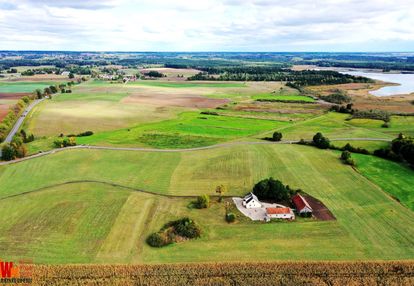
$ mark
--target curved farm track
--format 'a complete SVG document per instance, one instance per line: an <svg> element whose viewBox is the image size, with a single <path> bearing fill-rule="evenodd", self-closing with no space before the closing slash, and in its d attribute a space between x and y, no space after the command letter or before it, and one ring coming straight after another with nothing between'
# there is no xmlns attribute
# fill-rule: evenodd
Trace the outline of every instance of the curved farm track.
<svg viewBox="0 0 414 286"><path fill-rule="evenodd" d="M18 197L49 190L49 189L57 187L69 185L73 185L85 183L89 183L100 184L113 187L125 189L130 191L142 193L157 196L169 198L191 198L193 199L199 197L196 195L174 195L158 193L144 190L137 188L127 186L111 182L102 181L96 180L75 180L71 181L67 181L62 183L53 184L32 190L0 198L0 201L6 200L12 198ZM218 196L211 195L213 196L209 196L213 198L218 198ZM233 196L227 196L223 195L222 197L229 198Z"/></svg>

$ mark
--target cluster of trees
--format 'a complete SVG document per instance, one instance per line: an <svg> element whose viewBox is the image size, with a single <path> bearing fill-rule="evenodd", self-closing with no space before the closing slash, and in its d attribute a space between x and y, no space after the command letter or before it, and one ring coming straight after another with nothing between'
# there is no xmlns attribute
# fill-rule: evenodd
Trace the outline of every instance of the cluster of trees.
<svg viewBox="0 0 414 286"><path fill-rule="evenodd" d="M181 219L169 222L163 226L159 232L153 233L147 237L146 241L150 246L155 247L162 247L175 242L181 238L189 239L193 239L197 238L201 236L201 229L197 223L191 219L186 217Z"/></svg>
<svg viewBox="0 0 414 286"><path fill-rule="evenodd" d="M350 103L352 99L351 97L347 95L346 91L342 90L336 90L335 92L329 95L325 96L320 96L321 99L325 101L333 103L338 104Z"/></svg>
<svg viewBox="0 0 414 286"><path fill-rule="evenodd" d="M19 134L22 139L23 143L27 143L31 142L35 140L34 134L29 134L23 129L21 129Z"/></svg>
<svg viewBox="0 0 414 286"><path fill-rule="evenodd" d="M357 119L359 118L364 119L368 119L381 120L385 122L382 125L383 128L388 128L390 125L391 118L391 114L389 112L380 110L362 110L354 109L352 103L348 103L347 105L335 105L330 108L331 111L333 111L341 113L351 114L351 116L345 120Z"/></svg>
<svg viewBox="0 0 414 286"><path fill-rule="evenodd" d="M330 146L330 141L327 137L323 136L323 134L319 132L313 136L313 145L317 147L317 148L324 149L328 149Z"/></svg>
<svg viewBox="0 0 414 286"><path fill-rule="evenodd" d="M289 202L292 196L301 190L295 190L291 189L288 185L285 186L282 182L271 177L270 178L262 180L255 184L253 188L253 192L259 199L264 200L269 200L279 202Z"/></svg>
<svg viewBox="0 0 414 286"><path fill-rule="evenodd" d="M266 67L256 66L254 67L229 67L221 68L217 67L209 68L204 68L202 72L188 78L188 80L208 80L231 81L283 81L288 82L287 85L293 88L299 88L304 86L351 83L359 82L372 82L372 80L364 77L354 76L332 71L321 71L313 70L295 71L277 67Z"/></svg>
<svg viewBox="0 0 414 286"><path fill-rule="evenodd" d="M70 81L65 84L53 85L50 86L43 89L43 91L39 89L36 89L34 93L36 98L40 99L46 96L50 96L59 92L62 93L71 93L72 91L71 89L74 85L79 84L84 81L87 81L87 78L83 77L79 78L75 81Z"/></svg>
<svg viewBox="0 0 414 286"><path fill-rule="evenodd" d="M376 62L370 61L357 61L353 62L343 61L320 61L316 63L320 67L337 67L358 68L377 69L381 69L386 72L393 70L397 70L414 71L414 62L386 62L380 61ZM393 60L396 61L395 57ZM311 63L315 64L315 62Z"/></svg>
<svg viewBox="0 0 414 286"><path fill-rule="evenodd" d="M9 143L3 144L2 149L2 160L7 161L13 160L18 158L22 158L26 156L27 154L27 150L25 146L23 145L23 141L21 137L16 135L13 139L11 143Z"/></svg>
<svg viewBox="0 0 414 286"><path fill-rule="evenodd" d="M366 119L370 119L381 120L385 122L385 123L390 122L391 118L390 113L386 111L380 110L353 110L351 119L362 118Z"/></svg>
<svg viewBox="0 0 414 286"><path fill-rule="evenodd" d="M333 105L330 109L330 111L338 112L341 113L352 114L355 110L353 109L353 105L354 104L350 103L346 105L340 105L342 106L337 105Z"/></svg>
<svg viewBox="0 0 414 286"><path fill-rule="evenodd" d="M31 99L27 96L24 96L13 106L10 109L8 113L2 121L1 120L0 127L0 141L3 141L6 137L8 133L13 126L15 122L18 118L20 114L24 109L30 102Z"/></svg>
<svg viewBox="0 0 414 286"><path fill-rule="evenodd" d="M164 74L157 71L150 71L143 74L146 76L152 78L159 78L166 77L166 75L164 75Z"/></svg>
<svg viewBox="0 0 414 286"><path fill-rule="evenodd" d="M54 74L59 75L64 71L69 71L69 77L70 79L74 78L75 73L76 74L83 75L91 75L92 71L90 67L78 66L68 66L64 68L54 67L50 67L36 68L28 69L22 72L21 71L21 75L26 76L33 76L39 74ZM13 69L8 70L8 73L17 73L17 69L13 68Z"/></svg>
<svg viewBox="0 0 414 286"><path fill-rule="evenodd" d="M57 139L53 141L55 142L53 143L56 148L62 148L72 146L76 146L76 138L74 137L62 137Z"/></svg>
<svg viewBox="0 0 414 286"><path fill-rule="evenodd" d="M66 135L66 137L83 137L92 136L94 134L93 131L84 131L86 132L82 132L77 134L70 134ZM62 133L58 136L62 138L65 137L65 135Z"/></svg>
<svg viewBox="0 0 414 286"><path fill-rule="evenodd" d="M86 66L81 66L77 65L75 66L72 65L68 66L64 69L70 72L69 76L70 78L70 74L75 75L73 74L82 75L91 75L92 73L92 71L90 67Z"/></svg>
<svg viewBox="0 0 414 286"><path fill-rule="evenodd" d="M14 136L12 142L7 144L4 144L2 148L2 158L0 159L7 161L13 160L17 158L22 158L26 156L27 154L27 150L23 143L28 143L34 141L35 139L33 134L28 134L23 128L21 131Z"/></svg>
<svg viewBox="0 0 414 286"><path fill-rule="evenodd" d="M346 144L342 147L338 147L331 144L330 145L330 140L321 133L319 132L314 135L312 142L308 142L303 139L301 139L298 143L298 144L303 145L310 145L315 146L321 149L330 149L343 151L347 151L353 153L358 153L362 154L369 155L370 153L367 149L359 147L355 147L353 146L349 143Z"/></svg>
<svg viewBox="0 0 414 286"><path fill-rule="evenodd" d="M407 137L400 133L398 137L392 141L391 146L385 148L379 149L374 151L374 155L395 161L402 162L407 162L414 169L414 138L410 137Z"/></svg>
<svg viewBox="0 0 414 286"><path fill-rule="evenodd" d="M354 153L358 153L367 155L371 153L366 149L359 147L355 147L348 143L344 146L339 150L346 151Z"/></svg>
<svg viewBox="0 0 414 286"><path fill-rule="evenodd" d="M51 67L43 67L45 68L29 69L28 69L22 72L21 74L24 76L32 76L36 74L59 74L63 71L59 68Z"/></svg>

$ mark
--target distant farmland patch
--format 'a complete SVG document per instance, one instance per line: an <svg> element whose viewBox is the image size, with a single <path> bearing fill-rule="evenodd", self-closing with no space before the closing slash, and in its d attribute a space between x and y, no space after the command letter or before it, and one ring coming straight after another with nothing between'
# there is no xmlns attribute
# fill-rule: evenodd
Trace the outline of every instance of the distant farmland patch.
<svg viewBox="0 0 414 286"><path fill-rule="evenodd" d="M0 93L30 93L37 89L42 89L48 86L57 84L55 83L57 82L23 82L25 81L19 82L6 82L0 81Z"/></svg>
<svg viewBox="0 0 414 286"><path fill-rule="evenodd" d="M219 83L215 82L209 83L204 82L202 83L190 82L192 83L172 82L167 82L151 80L146 80L148 81L142 81L132 82L128 84L134 85L153 86L155 87L184 88L209 87L224 87L222 88L230 87L234 88L235 87L245 87L246 85L242 83Z"/></svg>

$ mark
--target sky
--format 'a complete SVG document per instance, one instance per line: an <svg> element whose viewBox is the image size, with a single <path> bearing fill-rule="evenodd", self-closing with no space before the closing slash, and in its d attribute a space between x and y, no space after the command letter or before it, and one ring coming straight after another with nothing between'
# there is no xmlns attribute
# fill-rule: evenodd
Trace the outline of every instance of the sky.
<svg viewBox="0 0 414 286"><path fill-rule="evenodd" d="M359 52L414 51L414 0L165 0L101 0L97 1L81 0L0 0L0 50L62 50L85 51L229 51L274 52L293 51Z"/></svg>

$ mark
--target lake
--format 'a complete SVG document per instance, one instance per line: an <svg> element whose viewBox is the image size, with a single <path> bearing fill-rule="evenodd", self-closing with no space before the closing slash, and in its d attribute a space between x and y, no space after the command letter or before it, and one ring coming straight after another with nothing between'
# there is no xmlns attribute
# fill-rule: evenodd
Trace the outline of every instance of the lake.
<svg viewBox="0 0 414 286"><path fill-rule="evenodd" d="M370 94L377 96L387 96L403 94L409 94L414 92L414 74L394 74L374 72L356 71L341 71L340 72L356 76L362 76L377 80L399 84L400 85L394 86L390 86L384 87L374 91L371 91Z"/></svg>

